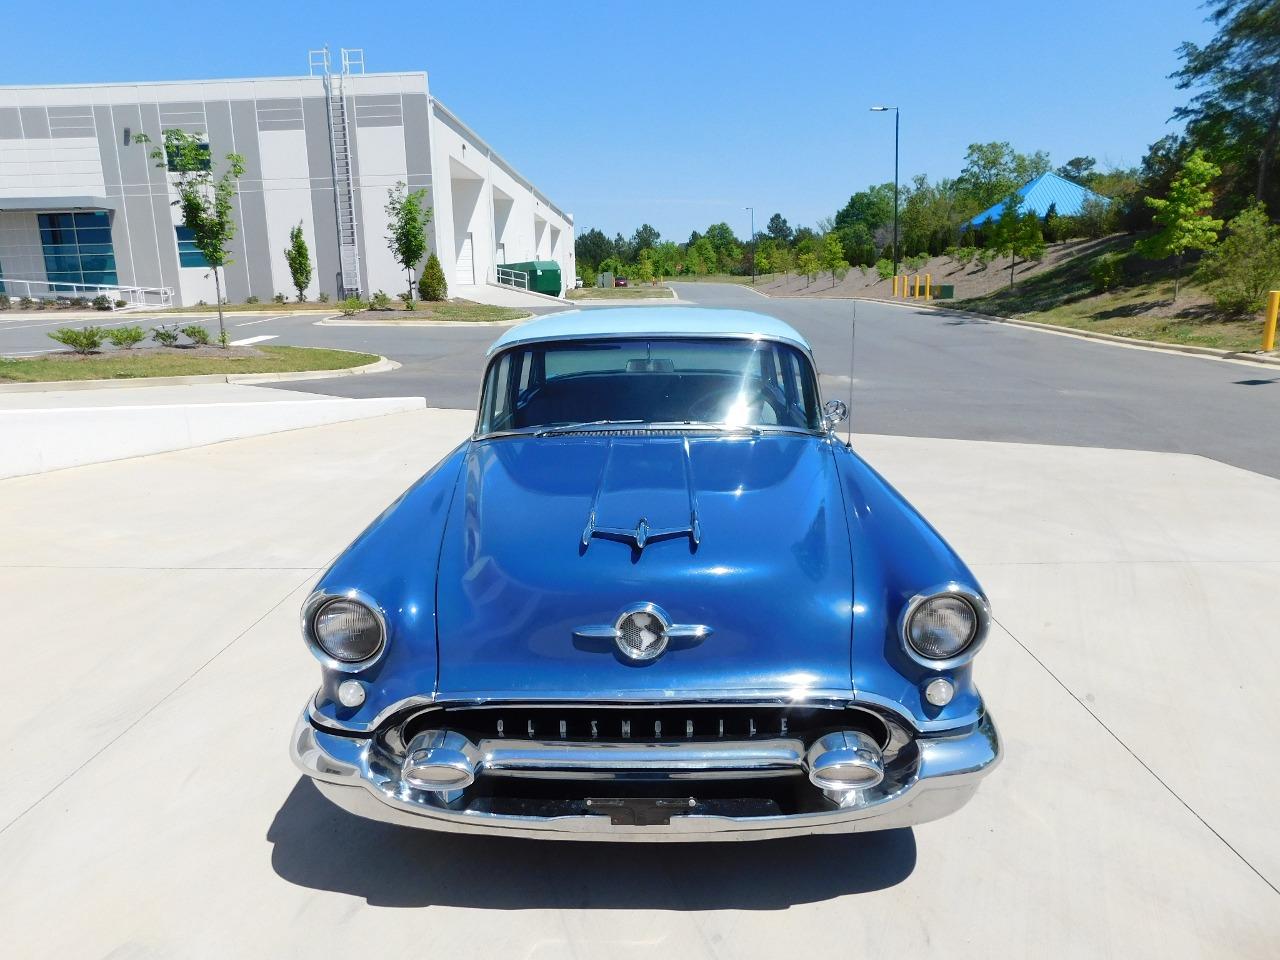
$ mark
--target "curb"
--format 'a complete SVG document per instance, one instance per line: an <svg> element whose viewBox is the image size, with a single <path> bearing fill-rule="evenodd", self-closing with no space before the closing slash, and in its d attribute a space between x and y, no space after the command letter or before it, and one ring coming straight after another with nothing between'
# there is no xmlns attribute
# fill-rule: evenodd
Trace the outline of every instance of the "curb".
<svg viewBox="0 0 1280 960"><path fill-rule="evenodd" d="M1170 353L1254 364L1280 366L1280 354L1251 353L1192 345L1176 344L1133 338L1034 321L1003 317L929 303L916 303L869 297L843 297L839 298L809 298L820 299L860 300L899 306L929 309L966 317L999 323L1003 323L1066 336Z"/></svg>
<svg viewBox="0 0 1280 960"><path fill-rule="evenodd" d="M67 391L224 383L245 385L259 383L312 380L386 372L400 368L401 364L383 357L374 362L355 367L326 370L246 374L222 374L93 380L58 381L0 384L0 393L62 392Z"/></svg>

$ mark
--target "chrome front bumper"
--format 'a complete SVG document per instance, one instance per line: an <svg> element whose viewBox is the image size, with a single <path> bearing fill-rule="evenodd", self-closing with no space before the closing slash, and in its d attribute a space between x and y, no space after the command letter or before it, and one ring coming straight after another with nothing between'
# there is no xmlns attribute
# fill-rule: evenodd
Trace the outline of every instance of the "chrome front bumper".
<svg viewBox="0 0 1280 960"><path fill-rule="evenodd" d="M320 792L339 807L358 816L399 825L445 831L570 840L690 841L763 839L826 833L847 833L905 827L938 819L959 809L971 798L982 778L999 763L1001 752L996 726L985 710L976 724L959 733L917 737L898 762L887 767L882 781L870 788L852 791L838 801L828 801L823 809L784 815L743 816L677 811L658 824L619 823L605 811L517 815L468 804L464 791L438 792L416 789L404 780L401 768L372 739L350 737L315 728L304 710L290 745L295 764L315 781ZM802 755L782 741L759 745L759 755L783 775L795 772L803 762ZM695 783L718 775L715 767L683 765L672 755L673 778ZM492 775L511 774L513 758L499 754Z"/></svg>

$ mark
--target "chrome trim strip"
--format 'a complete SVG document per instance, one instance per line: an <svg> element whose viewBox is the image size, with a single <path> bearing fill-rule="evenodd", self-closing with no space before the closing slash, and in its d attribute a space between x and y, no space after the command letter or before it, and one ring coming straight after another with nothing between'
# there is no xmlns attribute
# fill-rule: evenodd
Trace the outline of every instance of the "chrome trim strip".
<svg viewBox="0 0 1280 960"><path fill-rule="evenodd" d="M472 693L409 697L385 707L369 723L340 723L320 714L315 701L320 691L308 703L308 715L315 726L340 734L372 734L399 713L432 706L459 707L508 706L553 709L559 707L591 707L599 709L633 709L637 707L731 708L736 707L804 706L867 710L875 714L884 713L907 730L925 733L936 733L969 728L978 722L981 715L978 709L959 717L933 720L920 720L912 716L897 701L865 691L807 690L801 696L769 690L706 691L693 698L683 691L653 691L637 695L607 694L584 695L580 692L554 692L532 695L527 691L481 691Z"/></svg>
<svg viewBox="0 0 1280 960"><path fill-rule="evenodd" d="M796 773L803 770L805 747L799 739L771 738L754 741L733 741L702 743L640 742L570 742L482 739L475 745L477 770L485 774L513 776L564 773L589 776L593 772L611 776L618 771L694 773L724 772L738 777Z"/></svg>

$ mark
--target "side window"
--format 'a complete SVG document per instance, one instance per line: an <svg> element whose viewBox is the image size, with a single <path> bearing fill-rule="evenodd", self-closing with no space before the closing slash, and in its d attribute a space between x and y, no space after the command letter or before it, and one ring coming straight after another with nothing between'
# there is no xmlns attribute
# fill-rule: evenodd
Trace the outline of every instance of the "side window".
<svg viewBox="0 0 1280 960"><path fill-rule="evenodd" d="M491 368L485 400L486 410L484 419L488 430L505 429L509 424L511 412L509 402L511 353L504 356Z"/></svg>

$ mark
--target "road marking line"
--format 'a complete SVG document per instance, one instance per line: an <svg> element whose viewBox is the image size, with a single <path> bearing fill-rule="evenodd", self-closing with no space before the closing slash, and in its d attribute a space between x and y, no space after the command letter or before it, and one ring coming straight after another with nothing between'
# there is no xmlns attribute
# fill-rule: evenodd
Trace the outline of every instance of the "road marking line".
<svg viewBox="0 0 1280 960"><path fill-rule="evenodd" d="M272 317L266 318L233 325L239 327L263 323L278 318Z"/></svg>
<svg viewBox="0 0 1280 960"><path fill-rule="evenodd" d="M230 342L230 346L245 346L278 338L274 335L265 335L261 336L251 337Z"/></svg>

